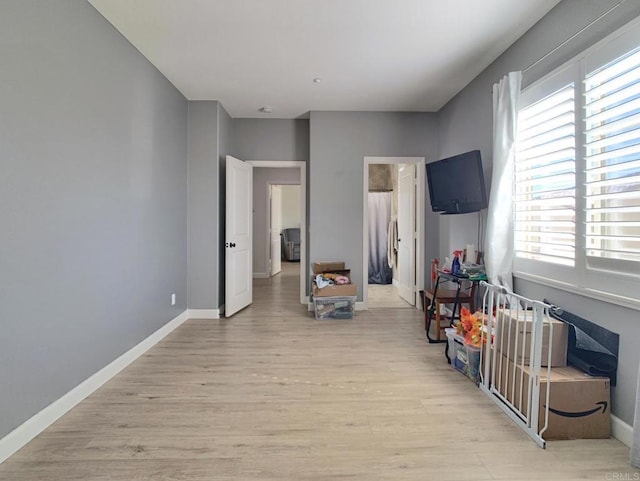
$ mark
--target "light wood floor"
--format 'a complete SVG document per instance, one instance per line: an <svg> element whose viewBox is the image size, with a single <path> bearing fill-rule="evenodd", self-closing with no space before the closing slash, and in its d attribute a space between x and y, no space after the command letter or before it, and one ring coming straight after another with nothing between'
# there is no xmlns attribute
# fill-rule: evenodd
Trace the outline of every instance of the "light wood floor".
<svg viewBox="0 0 640 481"><path fill-rule="evenodd" d="M0 466L0 479L10 481L69 480L363 480L582 480L639 479L628 463L628 449L616 440L555 441L542 451L466 379L446 365L442 345L425 344L422 313L412 309L380 309L357 313L353 320L317 321L297 301L297 270L286 269L273 279L256 281L253 305L230 319L189 321Z"/></svg>
<svg viewBox="0 0 640 481"><path fill-rule="evenodd" d="M400 297L397 287L390 284L384 285L370 284L368 286L368 309L387 308L416 308Z"/></svg>

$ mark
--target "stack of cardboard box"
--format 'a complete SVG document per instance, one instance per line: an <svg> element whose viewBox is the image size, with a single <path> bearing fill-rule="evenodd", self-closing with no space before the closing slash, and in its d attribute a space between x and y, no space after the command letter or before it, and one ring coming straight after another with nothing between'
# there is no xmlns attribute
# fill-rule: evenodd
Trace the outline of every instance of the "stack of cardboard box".
<svg viewBox="0 0 640 481"><path fill-rule="evenodd" d="M610 438L610 382L608 378L590 376L575 368L567 365L568 324L549 318L543 323L542 367L540 379L539 430L544 426L544 415L547 403L547 385L549 390L549 417L548 427L542 434L545 440L595 438ZM532 332L532 311L497 311L494 347L498 350L500 362L500 373L496 373L494 384L520 411L527 414L528 405L530 349Z"/></svg>
<svg viewBox="0 0 640 481"><path fill-rule="evenodd" d="M313 273L311 281L311 291L314 302L314 306L315 314L317 319L337 318L348 319L353 317L357 292L357 286L351 282L351 277L350 270L345 268L345 263L342 261L316 261L313 265ZM336 274L348 279L348 283L342 284L331 284L320 288L316 283L316 276L323 274Z"/></svg>

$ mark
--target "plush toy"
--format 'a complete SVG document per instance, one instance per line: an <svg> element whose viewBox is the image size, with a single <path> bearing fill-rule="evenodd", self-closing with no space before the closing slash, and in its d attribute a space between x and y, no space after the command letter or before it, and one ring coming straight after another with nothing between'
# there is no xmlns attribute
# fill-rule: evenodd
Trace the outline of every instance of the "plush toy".
<svg viewBox="0 0 640 481"><path fill-rule="evenodd" d="M338 285L342 285L351 283L349 277L340 274L332 273L324 273L323 272L322 277L329 280Z"/></svg>
<svg viewBox="0 0 640 481"><path fill-rule="evenodd" d="M338 285L342 285L349 284L350 282L349 278L345 276L339 275L334 279L334 282Z"/></svg>

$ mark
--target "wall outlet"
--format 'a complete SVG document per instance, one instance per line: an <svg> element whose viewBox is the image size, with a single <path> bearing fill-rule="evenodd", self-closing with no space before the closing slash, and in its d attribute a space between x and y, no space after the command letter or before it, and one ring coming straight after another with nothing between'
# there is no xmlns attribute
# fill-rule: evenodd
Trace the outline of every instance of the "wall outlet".
<svg viewBox="0 0 640 481"><path fill-rule="evenodd" d="M171 305L174 306L176 305L176 295L177 294L173 293L171 295Z"/></svg>

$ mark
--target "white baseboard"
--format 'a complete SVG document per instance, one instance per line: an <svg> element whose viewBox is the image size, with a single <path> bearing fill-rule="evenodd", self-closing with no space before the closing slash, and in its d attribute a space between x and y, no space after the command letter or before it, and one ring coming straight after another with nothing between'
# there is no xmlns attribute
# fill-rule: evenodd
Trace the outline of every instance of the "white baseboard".
<svg viewBox="0 0 640 481"><path fill-rule="evenodd" d="M220 319L220 309L189 309L187 312L188 318L193 319Z"/></svg>
<svg viewBox="0 0 640 481"><path fill-rule="evenodd" d="M256 279L263 279L272 277L268 274L270 273L253 273L253 278Z"/></svg>
<svg viewBox="0 0 640 481"><path fill-rule="evenodd" d="M614 415L611 415L611 430L612 436L630 448L633 442L633 427L629 425Z"/></svg>
<svg viewBox="0 0 640 481"><path fill-rule="evenodd" d="M138 344L104 367L74 388L30 418L0 440L0 464L34 438L87 397L129 365L188 319L186 310Z"/></svg>
<svg viewBox="0 0 640 481"><path fill-rule="evenodd" d="M178 327L188 319L219 319L220 309L189 309L182 313L135 346L42 410L23 423L0 440L0 464L4 461L91 394ZM630 448L633 441L633 428L616 416L611 415L611 428L612 436ZM361 310L365 304L361 302L356 302L356 310ZM309 310L313 310L313 304L309 304Z"/></svg>

